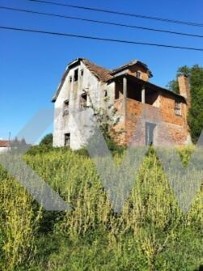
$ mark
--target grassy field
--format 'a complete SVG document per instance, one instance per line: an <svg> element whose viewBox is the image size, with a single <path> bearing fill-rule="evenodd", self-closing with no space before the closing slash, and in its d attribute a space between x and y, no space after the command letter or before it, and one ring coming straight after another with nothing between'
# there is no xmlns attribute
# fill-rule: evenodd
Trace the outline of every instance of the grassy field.
<svg viewBox="0 0 203 271"><path fill-rule="evenodd" d="M36 202L32 198L23 187L2 168L0 168L0 270L65 271L122 271L145 270L151 271L155 270L172 271L196 271L203 263L203 214L202 189L198 192L188 213L184 214L179 207L162 168L155 154L151 152L145 158L141 166L132 191L120 214L114 212L105 192L92 160L83 152L73 152L67 149L51 149L46 151L38 149L29 153L24 156L25 162L38 173L67 202L72 206L72 210L68 212L62 212L46 211ZM180 154L183 161L187 163L191 153L183 149ZM115 162L119 164L122 158L122 154L114 154Z"/></svg>

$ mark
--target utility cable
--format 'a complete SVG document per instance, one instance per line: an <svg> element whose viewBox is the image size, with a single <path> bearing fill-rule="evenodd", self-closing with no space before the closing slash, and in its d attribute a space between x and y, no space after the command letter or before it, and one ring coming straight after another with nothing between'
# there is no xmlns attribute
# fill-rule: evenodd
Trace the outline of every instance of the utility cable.
<svg viewBox="0 0 203 271"><path fill-rule="evenodd" d="M122 12L106 9L102 9L85 6L76 5L59 3L53 1L35 0L27 0L27 1L45 4L48 4L60 6L73 8L77 9L81 9L90 11L94 11L99 12L113 14L117 15L121 15L131 17L135 17L145 19L160 21L177 24L181 24L191 26L199 27L203 27L203 24L189 21L175 20L166 18L151 16L137 14L131 13Z"/></svg>
<svg viewBox="0 0 203 271"><path fill-rule="evenodd" d="M144 30L149 31L160 32L169 34L173 34L177 35L193 37L199 38L203 38L203 35L202 35L187 33L172 31L159 29L153 28L145 27L134 25L130 25L112 22L99 20L88 19L80 17L73 16L69 16L53 13L41 12L25 9L21 9L3 6L0 6L0 10L1 9L12 11L21 12L39 15L54 17L65 19L76 20L89 22L94 23L109 25L121 27L125 27L127 28Z"/></svg>
<svg viewBox="0 0 203 271"><path fill-rule="evenodd" d="M36 33L50 35L68 37L77 38L95 40L100 41L104 41L118 43L128 44L137 45L152 46L168 48L184 50L203 51L203 48L188 47L175 45L160 44L156 43L141 42L125 40L115 39L108 38L102 37L98 37L81 35L75 34L58 32L46 31L34 29L21 28L4 26L0 26L0 29L5 30L10 30L23 32Z"/></svg>

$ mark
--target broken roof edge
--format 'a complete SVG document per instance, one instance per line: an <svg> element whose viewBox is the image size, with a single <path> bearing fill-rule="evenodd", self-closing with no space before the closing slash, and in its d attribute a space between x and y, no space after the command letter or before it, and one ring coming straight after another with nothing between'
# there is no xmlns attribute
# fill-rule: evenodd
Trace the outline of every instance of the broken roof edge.
<svg viewBox="0 0 203 271"><path fill-rule="evenodd" d="M99 80L103 82L107 82L112 77L111 73L112 71L107 69L92 62L85 58L78 58L74 60L68 63L68 64L66 67L65 71L54 95L51 101L51 102L55 102L59 94L64 82L69 71L69 70L82 61L83 63L92 74Z"/></svg>
<svg viewBox="0 0 203 271"><path fill-rule="evenodd" d="M143 80L134 76L129 74L130 73L124 72L123 72L119 74L114 76L114 77L107 81L109 82L106 83L111 82L119 78L126 77L128 77L134 80L139 83L143 84L143 86L146 86L155 88L160 91L164 92L168 94L182 99L187 103L187 99L185 97L170 90L154 84L148 81Z"/></svg>
<svg viewBox="0 0 203 271"><path fill-rule="evenodd" d="M138 60L133 60L115 69L113 69L111 74L113 75L120 71L125 70L127 68L137 64L145 68L148 72L148 74L150 78L154 76L153 75L151 71L146 64Z"/></svg>
<svg viewBox="0 0 203 271"><path fill-rule="evenodd" d="M83 63L92 74L98 79L102 82L106 82L110 79L112 78L111 72L113 71L109 69L107 69L92 62L87 59L83 59L82 61Z"/></svg>

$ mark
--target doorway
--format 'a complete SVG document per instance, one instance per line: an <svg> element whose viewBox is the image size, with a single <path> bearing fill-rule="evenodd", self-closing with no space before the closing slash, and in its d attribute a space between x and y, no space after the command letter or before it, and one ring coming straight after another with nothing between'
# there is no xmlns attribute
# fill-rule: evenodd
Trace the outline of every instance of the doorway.
<svg viewBox="0 0 203 271"><path fill-rule="evenodd" d="M154 143L154 132L156 125L156 124L148 122L146 122L145 129L145 144L148 145L153 145Z"/></svg>

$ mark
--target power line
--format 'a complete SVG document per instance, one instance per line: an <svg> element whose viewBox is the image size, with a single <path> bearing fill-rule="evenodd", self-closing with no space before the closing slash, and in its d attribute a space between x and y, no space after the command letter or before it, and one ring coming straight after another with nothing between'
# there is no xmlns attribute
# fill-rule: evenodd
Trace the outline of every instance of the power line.
<svg viewBox="0 0 203 271"><path fill-rule="evenodd" d="M35 0L26 0L32 2L36 2L46 4L48 4L60 6L86 10L99 12L113 14L139 18L153 20L161 21L170 23L187 25L192 26L199 27L203 27L203 24L201 23L192 22L188 21L176 20L165 18L158 17L152 16L143 15L131 13L128 13L116 11L106 9L102 9L84 6L75 5L59 3L53 1Z"/></svg>
<svg viewBox="0 0 203 271"><path fill-rule="evenodd" d="M141 42L125 40L115 39L108 38L102 37L97 37L81 35L68 33L55 32L39 30L34 29L20 28L4 26L0 26L0 29L5 30L21 31L22 32L37 33L51 35L68 37L77 38L94 40L103 41L120 43L136 45L153 46L160 47L177 49L188 50L199 51L203 51L203 48L185 47L183 46L162 44L154 43Z"/></svg>
<svg viewBox="0 0 203 271"><path fill-rule="evenodd" d="M203 38L203 35L202 35L187 33L173 31L158 29L145 27L134 25L130 25L112 22L106 21L96 20L73 16L68 16L54 13L40 12L35 11L26 9L21 9L3 6L0 6L0 10L1 9L12 11L21 12L39 15L48 16L66 19L76 20L89 22L94 23L110 25L115 26L124 27L134 29L139 29L149 31L160 32L169 34L173 34L177 35L186 36L192 37Z"/></svg>

